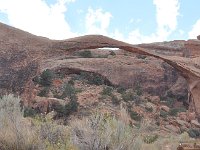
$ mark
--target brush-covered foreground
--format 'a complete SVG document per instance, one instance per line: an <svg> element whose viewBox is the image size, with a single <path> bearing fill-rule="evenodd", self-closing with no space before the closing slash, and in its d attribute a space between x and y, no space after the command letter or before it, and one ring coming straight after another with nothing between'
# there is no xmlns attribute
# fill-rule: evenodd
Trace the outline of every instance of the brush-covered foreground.
<svg viewBox="0 0 200 150"><path fill-rule="evenodd" d="M152 132L151 123L147 120L143 120L139 127L132 126L127 118L130 118L125 108L121 108L119 116L114 116L110 114L104 113L99 112L98 110L91 115L87 117L82 117L81 119L77 119L71 120L68 125L59 125L49 117L44 115L38 115L33 118L24 118L23 110L20 106L20 99L11 95L5 95L0 100L0 149L3 150L80 150L141 150L150 149L154 150L169 149L174 150L178 146L180 141L194 142L197 140L189 138L188 133L183 133L177 136L170 134L164 137L159 135Z"/></svg>

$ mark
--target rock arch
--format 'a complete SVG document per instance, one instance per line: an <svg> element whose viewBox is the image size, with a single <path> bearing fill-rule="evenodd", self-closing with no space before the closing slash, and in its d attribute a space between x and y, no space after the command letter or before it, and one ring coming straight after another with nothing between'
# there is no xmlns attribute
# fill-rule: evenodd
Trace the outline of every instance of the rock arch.
<svg viewBox="0 0 200 150"><path fill-rule="evenodd" d="M8 26L4 24L0 23L0 96L7 93L13 92L20 95L25 99L30 100L31 96L31 93L33 93L33 83L31 83L33 77L40 73L42 64L49 59L55 58L69 54L71 52L77 51L83 49L88 49L108 47L113 48L117 48L125 50L134 53L145 55L152 56L156 58L161 59L177 69L186 80L188 84L189 94L194 106L196 113L200 119L200 59L199 52L200 42L198 39L194 44L190 42L188 43L193 45L195 49L195 53L191 58L187 58L178 56L168 56L154 53L147 48L143 48L123 42L112 39L111 38L99 35L90 35L78 37L60 41L52 40L43 37L39 37L15 28ZM198 56L194 55L198 54Z"/></svg>
<svg viewBox="0 0 200 150"><path fill-rule="evenodd" d="M189 105L194 106L194 109L198 116L199 118L200 112L200 63L200 59L199 55L198 57L189 58L177 56L169 56L153 53L147 49L145 48L138 47L134 45L112 39L104 36L98 35L86 35L88 36L77 37L79 38L74 38L59 42L56 46L60 49L66 50L69 52L71 52L83 49L104 48L102 47L117 48L122 49L126 51L128 51L132 53L136 53L140 54L154 57L162 60L166 62L173 67L177 69L180 73L186 80L188 84L189 96L191 98L190 102L194 103Z"/></svg>

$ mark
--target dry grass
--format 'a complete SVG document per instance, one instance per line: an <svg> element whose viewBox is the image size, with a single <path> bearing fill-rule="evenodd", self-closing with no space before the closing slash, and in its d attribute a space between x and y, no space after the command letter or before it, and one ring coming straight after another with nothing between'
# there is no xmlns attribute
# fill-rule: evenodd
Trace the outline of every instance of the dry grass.
<svg viewBox="0 0 200 150"><path fill-rule="evenodd" d="M129 122L128 117L129 116L127 112L123 107L120 112L120 114L119 118L106 114L99 113L95 113L91 116L87 118L86 117L81 119L82 120L74 120L71 124L71 131L72 129L71 139L74 145L76 145L79 149L84 150L108 150L106 149L113 150L132 150L134 146L134 150L140 150L142 146L144 143L142 139L143 131L145 131L147 126L150 124L145 122L142 123L140 128L135 128L131 126L130 126Z"/></svg>
<svg viewBox="0 0 200 150"><path fill-rule="evenodd" d="M20 99L18 98L14 98L13 95L7 95L0 99L0 149L3 150L37 150L41 149L39 141L37 136L36 135L34 130L24 124L23 119L23 115L20 109Z"/></svg>
<svg viewBox="0 0 200 150"><path fill-rule="evenodd" d="M13 95L7 95L0 99L0 150L144 150L148 149L157 150L175 150L180 142L194 142L198 143L198 141L194 139L189 138L188 134L184 133L180 135L170 135L167 137L159 137L154 142L145 143L144 137L153 135L152 125L149 120L143 120L141 123L139 128L130 125L130 117L125 108L121 108L120 112L117 117L109 114L97 112L92 115L88 117L84 117L80 119L73 120L69 126L57 125L54 121L47 119L45 115L43 119L36 118L30 120L23 117L23 113L20 109L19 98L13 97Z"/></svg>
<svg viewBox="0 0 200 150"><path fill-rule="evenodd" d="M28 120L28 119L23 117L23 111L20 110L20 102L19 104L20 99L15 97L12 95L7 95L0 99L0 150L52 150L69 149L69 147L74 147L70 144L69 137L69 132L65 126L58 125L52 122L45 119L44 118L44 122L40 122L40 124L34 124L33 121Z"/></svg>

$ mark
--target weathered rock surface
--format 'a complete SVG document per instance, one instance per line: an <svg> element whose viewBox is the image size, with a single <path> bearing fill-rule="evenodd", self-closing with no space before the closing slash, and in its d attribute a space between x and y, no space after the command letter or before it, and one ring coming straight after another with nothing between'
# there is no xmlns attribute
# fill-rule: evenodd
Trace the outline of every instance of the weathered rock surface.
<svg viewBox="0 0 200 150"><path fill-rule="evenodd" d="M185 91L187 92L187 87L186 82L183 77L178 74L175 69L174 69L162 61L151 57L144 59L139 59L135 56L115 55L117 56L106 58L79 58L73 59L75 58L59 59L61 58L55 59L55 58L44 61L41 65L42 70L51 69L57 71L65 72L69 74L78 73L78 71L86 71L95 73L100 74L106 78L110 81L112 85L118 85L129 88L137 88L139 85L142 89L142 91L150 93L153 95L161 95L159 96L165 95L168 90L173 91L172 93L177 96L186 94ZM182 82L177 82L180 77ZM180 92L176 94L176 91Z"/></svg>
<svg viewBox="0 0 200 150"><path fill-rule="evenodd" d="M200 35L196 37L198 38L196 39L200 40Z"/></svg>
<svg viewBox="0 0 200 150"><path fill-rule="evenodd" d="M59 58L72 52L77 51L83 49L90 49L108 47L115 48L119 48L129 52L134 53L151 56L160 59L164 61L179 71L182 76L186 79L189 89L190 99L190 103L194 105L194 110L200 115L200 58L199 54L200 50L200 42L197 40L186 41L186 44L183 40L178 49L182 49L182 47L187 50L189 50L189 55L184 54L184 55L177 54L172 56L164 54L159 53L156 51L152 51L150 47L147 46L144 48L119 41L104 36L96 35L91 35L79 37L61 41L55 41L40 37L38 37L11 27L7 26L3 24L0 24L0 67L0 94L12 92L22 95L26 100L31 99L32 85L32 78L35 76L45 68L43 65L49 62L54 58L57 64ZM164 49L168 46L164 45ZM169 45L168 49L172 49ZM58 65L54 66L58 68Z"/></svg>

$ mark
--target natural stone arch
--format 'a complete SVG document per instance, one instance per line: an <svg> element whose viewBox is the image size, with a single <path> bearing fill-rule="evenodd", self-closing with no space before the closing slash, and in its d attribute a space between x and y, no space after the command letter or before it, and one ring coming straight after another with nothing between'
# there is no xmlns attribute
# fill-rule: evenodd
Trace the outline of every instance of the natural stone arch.
<svg viewBox="0 0 200 150"><path fill-rule="evenodd" d="M126 51L128 51L132 53L136 53L140 54L154 57L162 60L166 62L173 67L177 69L180 73L186 80L188 84L188 89L190 100L193 104L189 104L195 106L195 108L194 109L198 116L200 113L200 57L187 58L183 57L175 56L169 56L153 53L147 49L139 47L123 42L112 39L104 36L98 35L86 35L88 36L77 37L79 38L74 38L59 42L55 47L59 46L58 47L59 49L68 50L66 51L71 52L83 49L104 48L102 47L117 48L122 49Z"/></svg>
<svg viewBox="0 0 200 150"><path fill-rule="evenodd" d="M175 56L170 56L160 55L152 52L147 49L139 47L126 43L119 41L103 36L97 35L93 35L85 36L58 41L36 36L31 34L12 27L8 26L4 24L0 23L0 86L0 96L3 94L7 94L11 92L18 94L25 100L30 101L31 99L34 87L33 83L31 82L33 78L41 72L41 68L42 64L49 59L60 58L58 57L64 56L72 52L77 50L99 48L108 47L113 48L117 48L125 50L130 52L135 53L151 56L161 59L169 64L173 67L177 69L186 80L188 84L188 89L190 94L191 100L194 104L196 113L200 116L200 58L199 53L200 41L198 40L193 43L190 42L187 44L195 46L195 52L192 56L192 58L188 58ZM195 57L196 53L198 56Z"/></svg>

